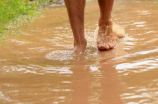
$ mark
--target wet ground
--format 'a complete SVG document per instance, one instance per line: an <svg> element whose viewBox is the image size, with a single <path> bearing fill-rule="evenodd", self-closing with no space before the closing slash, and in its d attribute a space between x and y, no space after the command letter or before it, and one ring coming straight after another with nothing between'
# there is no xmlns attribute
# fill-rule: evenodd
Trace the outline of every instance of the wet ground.
<svg viewBox="0 0 158 104"><path fill-rule="evenodd" d="M14 35L9 36L0 46L0 104L158 104L158 26L157 18L158 14L158 5L155 0L116 0L113 10L113 20L125 28L127 36L119 41L118 45L115 49L108 51L98 51L92 37L86 35L88 42L87 51L83 54L77 54L72 51L73 45L73 39L71 30L69 24L66 10L64 6L52 7L44 11L42 16L38 17L34 22L26 26L20 27L18 34L15 31ZM97 26L97 21L99 17L99 9L96 1L92 2L89 2L86 7L85 22L85 33L92 34Z"/></svg>

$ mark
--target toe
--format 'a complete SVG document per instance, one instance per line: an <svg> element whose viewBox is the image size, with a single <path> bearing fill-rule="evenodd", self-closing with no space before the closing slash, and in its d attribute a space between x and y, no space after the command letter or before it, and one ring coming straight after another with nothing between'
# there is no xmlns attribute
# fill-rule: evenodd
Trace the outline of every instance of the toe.
<svg viewBox="0 0 158 104"><path fill-rule="evenodd" d="M98 49L101 50L105 50L106 48L104 45L100 44L98 44Z"/></svg>
<svg viewBox="0 0 158 104"><path fill-rule="evenodd" d="M110 44L109 47L111 49L115 46L112 44Z"/></svg>
<svg viewBox="0 0 158 104"><path fill-rule="evenodd" d="M105 49L108 50L110 49L109 45L105 45Z"/></svg>

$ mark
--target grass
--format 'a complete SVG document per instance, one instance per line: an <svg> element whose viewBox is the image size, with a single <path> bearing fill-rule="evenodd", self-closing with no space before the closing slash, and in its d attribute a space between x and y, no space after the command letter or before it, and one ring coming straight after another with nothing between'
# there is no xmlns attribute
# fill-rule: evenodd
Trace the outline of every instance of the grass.
<svg viewBox="0 0 158 104"><path fill-rule="evenodd" d="M32 15L41 7L43 6L41 5L48 5L45 3L47 3L51 0L31 0L33 1L27 0L0 0L0 39L2 38L5 32L13 28L14 26L9 24L22 24L22 21L24 20L19 21L18 18L21 16L27 17L26 16L28 17L26 18L22 18L29 21L30 17L27 16L34 16Z"/></svg>

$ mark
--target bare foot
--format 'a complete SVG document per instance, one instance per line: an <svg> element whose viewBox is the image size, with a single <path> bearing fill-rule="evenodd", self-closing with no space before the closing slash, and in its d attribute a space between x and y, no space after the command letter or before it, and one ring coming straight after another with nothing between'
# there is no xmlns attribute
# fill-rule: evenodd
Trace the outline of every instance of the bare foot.
<svg viewBox="0 0 158 104"><path fill-rule="evenodd" d="M101 50L107 50L111 49L115 47L118 39L116 35L114 35L114 32L113 34L111 26L105 25L103 26L101 26L98 31L97 44L98 49Z"/></svg>
<svg viewBox="0 0 158 104"><path fill-rule="evenodd" d="M74 51L77 52L84 52L86 49L87 41L88 40L84 39L81 41L83 42L77 43L78 42L74 43Z"/></svg>
<svg viewBox="0 0 158 104"><path fill-rule="evenodd" d="M94 35L94 41L97 42L98 49L103 50L108 50L114 48L116 46L118 38L123 38L125 36L125 32L124 28L117 24L111 21L102 21L100 22L99 23L99 27L96 28Z"/></svg>

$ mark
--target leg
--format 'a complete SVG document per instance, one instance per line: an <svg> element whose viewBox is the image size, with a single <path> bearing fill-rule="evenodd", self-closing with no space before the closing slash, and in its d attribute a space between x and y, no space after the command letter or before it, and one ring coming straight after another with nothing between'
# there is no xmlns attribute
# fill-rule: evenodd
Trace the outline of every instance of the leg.
<svg viewBox="0 0 158 104"><path fill-rule="evenodd" d="M84 14L85 4L85 0L65 0L65 2L67 9L68 13L71 26L74 38L74 50L77 51L84 51L86 49L87 41L85 38L84 33Z"/></svg>
<svg viewBox="0 0 158 104"><path fill-rule="evenodd" d="M109 50L110 48L114 48L116 45L117 40L116 36L112 33L112 29L110 28L112 24L111 15L113 4L114 0L98 0L99 5L100 9L100 14L99 25L98 23L99 27L98 34L97 43L98 49L103 50Z"/></svg>
<svg viewBox="0 0 158 104"><path fill-rule="evenodd" d="M119 38L124 37L125 32L123 28L120 26L112 22L111 14L114 0L98 0L99 5L100 9L100 17L98 25L99 27L98 33L97 42L98 49L103 50L108 50L115 47L117 42L118 36Z"/></svg>
<svg viewBox="0 0 158 104"><path fill-rule="evenodd" d="M106 22L106 20L108 25L108 22L111 22L111 14L114 0L98 0L99 5L100 9L100 22L102 20Z"/></svg>

